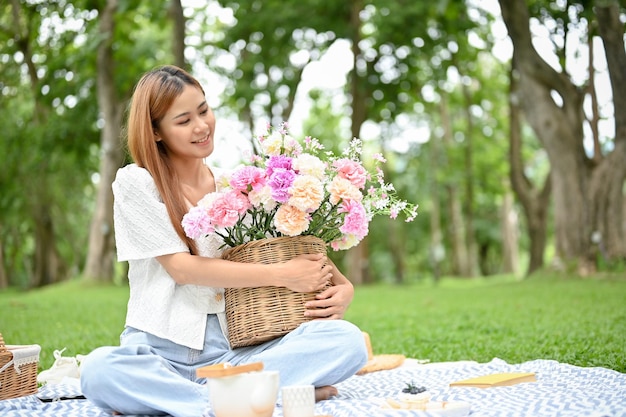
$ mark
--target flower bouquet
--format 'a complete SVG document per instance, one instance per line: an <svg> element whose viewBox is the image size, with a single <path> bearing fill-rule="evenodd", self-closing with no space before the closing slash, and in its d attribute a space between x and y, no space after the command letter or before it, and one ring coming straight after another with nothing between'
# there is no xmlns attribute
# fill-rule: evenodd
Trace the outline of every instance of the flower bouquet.
<svg viewBox="0 0 626 417"><path fill-rule="evenodd" d="M340 156L325 150L319 140L306 136L302 144L289 134L287 124L283 123L275 130L268 124L267 131L257 137L261 153L251 158L250 163L238 167L227 176L216 179L216 192L208 194L183 217L182 224L186 234L194 240L211 233L219 235L227 248L222 258L240 262L284 262L302 253L325 252L327 245L334 250L346 250L356 245L368 234L370 221L376 215L387 215L394 219L403 212L408 222L417 216L417 206L399 198L392 184L385 182L382 165L387 161L378 153L372 157L372 173L362 164L362 141L354 138ZM237 347L255 344L286 334L304 321L304 302L315 298L315 293L296 293L285 288L263 287L259 288L226 288L226 312L231 346ZM261 314L271 310L279 317L268 319ZM236 341L239 331L250 332Z"/></svg>

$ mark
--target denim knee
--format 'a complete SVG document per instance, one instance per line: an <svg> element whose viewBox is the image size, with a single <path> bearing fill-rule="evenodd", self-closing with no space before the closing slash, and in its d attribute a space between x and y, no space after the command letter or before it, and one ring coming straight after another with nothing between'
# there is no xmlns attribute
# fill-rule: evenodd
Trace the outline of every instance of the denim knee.
<svg viewBox="0 0 626 417"><path fill-rule="evenodd" d="M332 344L340 349L333 349L333 354L343 356L346 362L352 364L358 370L366 364L368 359L368 353L364 334L357 326L350 322L345 320L314 320L305 324L310 328L306 331L311 331L320 332L322 337L327 338L332 338Z"/></svg>

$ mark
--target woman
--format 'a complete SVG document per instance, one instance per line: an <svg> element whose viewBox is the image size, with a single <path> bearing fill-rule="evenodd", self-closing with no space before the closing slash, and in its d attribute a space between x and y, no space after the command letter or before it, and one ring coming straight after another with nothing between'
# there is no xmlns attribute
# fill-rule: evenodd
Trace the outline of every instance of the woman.
<svg viewBox="0 0 626 417"><path fill-rule="evenodd" d="M300 256L288 262L267 265L230 262L220 259L220 241L216 235L194 240L185 235L181 225L182 216L205 195L215 191L216 170L204 165L214 146L215 119L201 86L190 74L175 66L165 66L146 73L136 86L130 107L127 130L128 148L135 163L120 169L113 184L114 198L114 218L118 261L129 261L130 294L125 328L120 337L120 347L102 347L89 354L82 364L81 383L84 395L100 407L119 414L167 414L184 417L199 417L209 408L208 389L195 375L196 368L229 361L233 365L263 361L265 370L279 370L281 385L312 384L316 386L316 400L326 399L336 394L335 384L351 376L367 362L367 352L362 333L357 327L341 319L353 298L354 288L344 275L322 254ZM308 321L284 337L256 346L231 349L225 335L223 287L282 286L297 292L320 291L329 278L335 285L320 293L315 300L307 303L305 315L318 320Z"/></svg>

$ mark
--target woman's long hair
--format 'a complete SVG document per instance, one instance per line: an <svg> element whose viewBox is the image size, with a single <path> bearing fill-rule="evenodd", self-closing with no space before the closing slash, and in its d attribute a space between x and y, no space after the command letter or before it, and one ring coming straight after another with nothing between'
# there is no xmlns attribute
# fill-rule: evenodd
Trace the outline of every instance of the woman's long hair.
<svg viewBox="0 0 626 417"><path fill-rule="evenodd" d="M189 85L197 88L204 93L203 89L199 82L183 69L170 65L166 65L155 69L143 75L135 87L128 114L127 135L128 148L132 158L137 165L144 168L152 175L176 232L189 248L191 253L197 254L197 248L194 241L185 235L181 222L184 215L188 210L177 175L171 165L167 148L163 141L157 141L155 137L155 131L175 99L180 96L185 86Z"/></svg>

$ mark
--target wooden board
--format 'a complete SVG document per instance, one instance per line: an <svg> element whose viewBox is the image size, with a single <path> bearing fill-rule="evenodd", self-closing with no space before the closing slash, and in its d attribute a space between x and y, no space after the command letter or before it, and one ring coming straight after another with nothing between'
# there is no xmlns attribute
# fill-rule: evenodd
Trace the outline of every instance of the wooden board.
<svg viewBox="0 0 626 417"><path fill-rule="evenodd" d="M255 363L233 366L227 363L223 363L219 364L202 367L197 369L196 372L197 377L212 378L230 376L247 372L259 371L263 370L263 362L255 362Z"/></svg>

